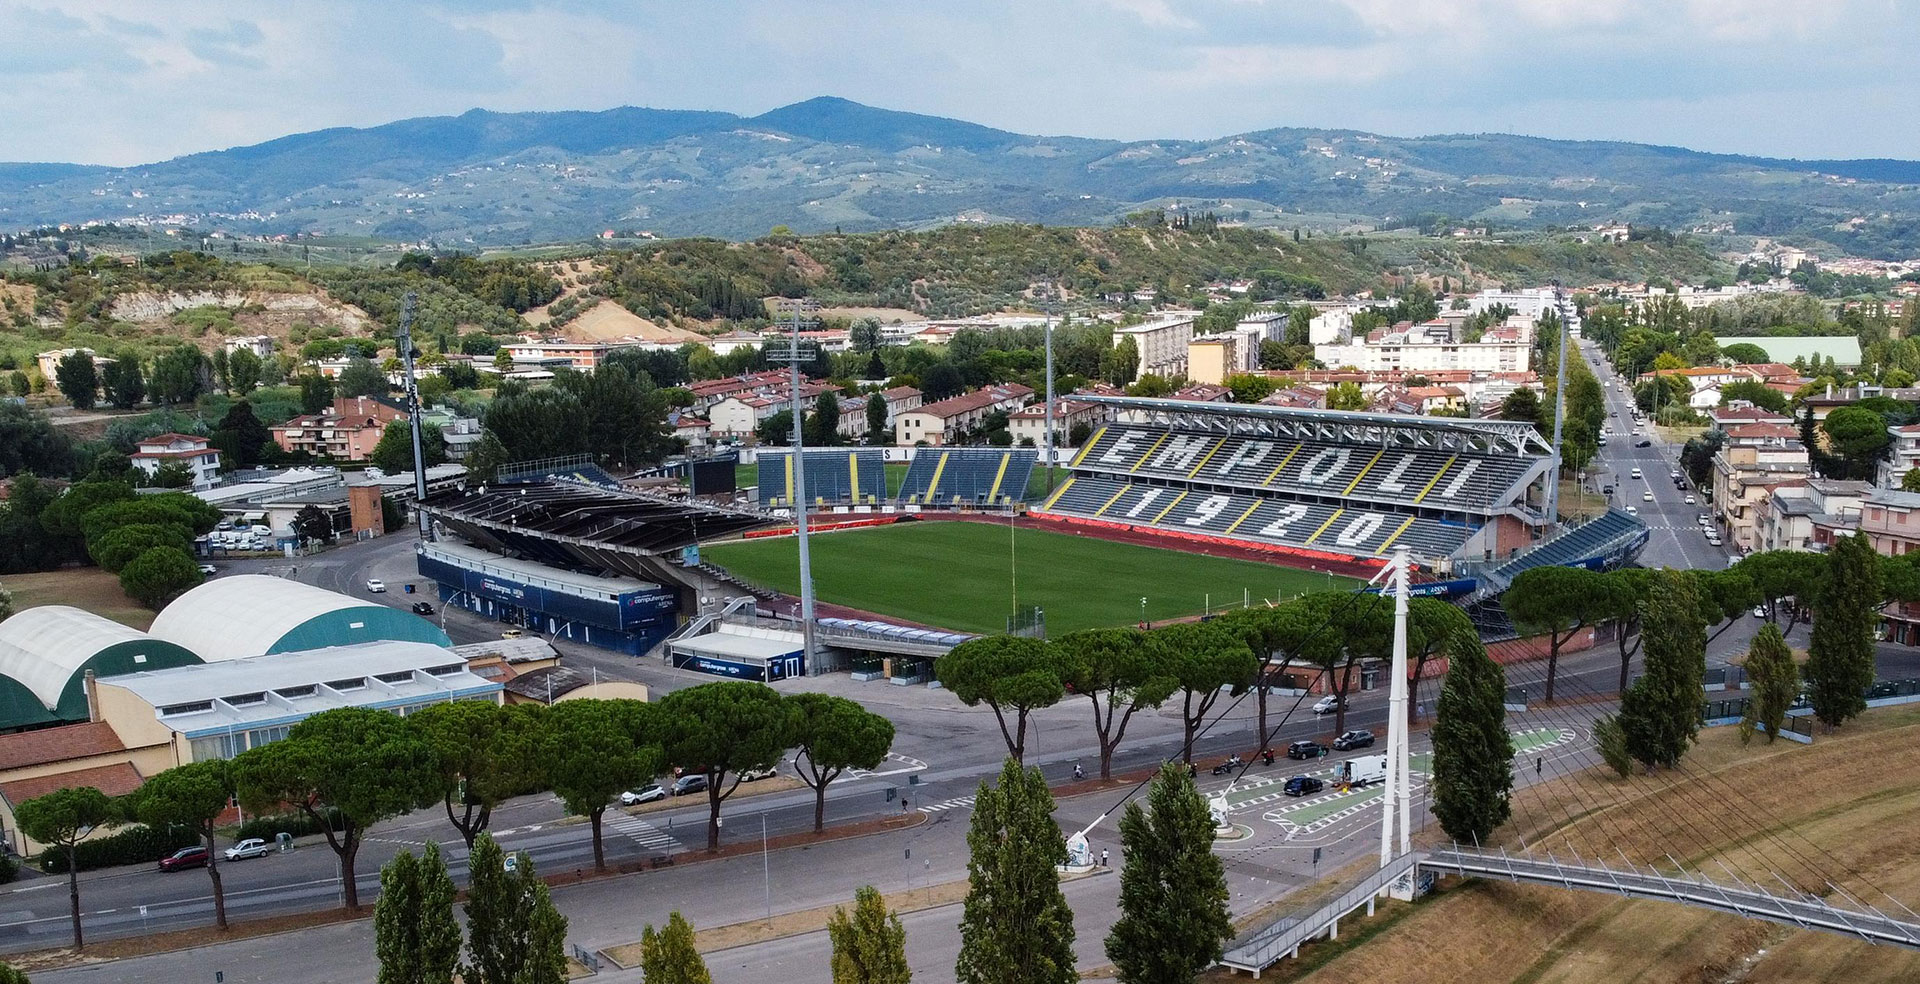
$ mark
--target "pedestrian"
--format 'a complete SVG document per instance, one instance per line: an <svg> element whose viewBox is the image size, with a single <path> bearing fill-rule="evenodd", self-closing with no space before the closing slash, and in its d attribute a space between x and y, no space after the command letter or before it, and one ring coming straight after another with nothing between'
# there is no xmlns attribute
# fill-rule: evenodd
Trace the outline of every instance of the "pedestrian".
<svg viewBox="0 0 1920 984"><path fill-rule="evenodd" d="M1109 867L1109 854L1107 849L1103 848L1101 852L1101 867Z"/></svg>
<svg viewBox="0 0 1920 984"><path fill-rule="evenodd" d="M1543 762L1543 757L1539 756L1536 756L1536 776L1538 777L1541 773Z"/></svg>

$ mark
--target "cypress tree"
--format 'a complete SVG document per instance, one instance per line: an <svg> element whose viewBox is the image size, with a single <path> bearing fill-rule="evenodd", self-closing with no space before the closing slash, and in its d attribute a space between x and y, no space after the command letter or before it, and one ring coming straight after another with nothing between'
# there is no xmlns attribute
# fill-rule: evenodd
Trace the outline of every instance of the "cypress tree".
<svg viewBox="0 0 1920 984"><path fill-rule="evenodd" d="M905 931L897 915L888 911L880 893L872 886L863 886L856 891L854 912L850 915L843 909L837 907L827 926L833 950L832 959L832 984L909 984L911 977L904 949Z"/></svg>
<svg viewBox="0 0 1920 984"><path fill-rule="evenodd" d="M1212 850L1215 826L1205 803L1184 767L1168 762L1150 786L1147 810L1131 802L1119 823L1125 858L1121 875L1120 900L1121 916L1106 939L1106 951L1126 984L1170 984L1193 981L1197 974L1221 958L1223 943L1233 935L1223 863Z"/></svg>
<svg viewBox="0 0 1920 984"><path fill-rule="evenodd" d="M1643 630L1644 675L1623 694L1618 718L1631 757L1650 767L1676 765L1697 736L1704 675L1705 628L1696 581L1684 572L1665 570L1656 572L1650 584Z"/></svg>
<svg viewBox="0 0 1920 984"><path fill-rule="evenodd" d="M1039 769L1024 769L1010 756L996 785L980 784L968 837L970 891L964 903L956 978L961 984L1076 984L1073 916L1060 888L1055 867L1067 860L1064 839L1051 815L1054 802Z"/></svg>
<svg viewBox="0 0 1920 984"><path fill-rule="evenodd" d="M512 923L511 876L504 870L504 855L490 835L482 834L469 856L470 876L468 898L464 908L468 918L468 962L460 968L461 977L466 984L509 984L513 960L511 951L516 945Z"/></svg>
<svg viewBox="0 0 1920 984"><path fill-rule="evenodd" d="M712 984L712 979L696 947L693 929L678 911L673 911L664 929L657 931L650 924L643 930L641 962L644 979L651 984Z"/></svg>
<svg viewBox="0 0 1920 984"><path fill-rule="evenodd" d="M1512 781L1512 742L1505 725L1505 678L1503 669L1490 658L1477 638L1465 630L1452 642L1449 670L1437 703L1435 722L1432 729L1433 759L1432 812L1447 834L1457 842L1482 845L1510 817Z"/></svg>
<svg viewBox="0 0 1920 984"><path fill-rule="evenodd" d="M1815 613L1805 674L1814 715L1830 730L1865 710L1864 691L1873 683L1874 638L1878 605L1884 601L1878 557L1864 535L1837 538L1827 555L1826 573L1814 600Z"/></svg>
<svg viewBox="0 0 1920 984"><path fill-rule="evenodd" d="M417 932L422 922L419 863L411 851L399 855L382 868L381 891L375 908L374 919L376 956L379 965L376 980L380 984L416 984L424 980Z"/></svg>
<svg viewBox="0 0 1920 984"><path fill-rule="evenodd" d="M1787 712L1798 692L1800 673L1789 648L1778 627L1770 623L1763 626L1752 642L1744 665L1751 684L1747 709L1739 726L1742 744L1749 742L1757 729L1764 727L1767 743L1773 743L1783 725Z"/></svg>

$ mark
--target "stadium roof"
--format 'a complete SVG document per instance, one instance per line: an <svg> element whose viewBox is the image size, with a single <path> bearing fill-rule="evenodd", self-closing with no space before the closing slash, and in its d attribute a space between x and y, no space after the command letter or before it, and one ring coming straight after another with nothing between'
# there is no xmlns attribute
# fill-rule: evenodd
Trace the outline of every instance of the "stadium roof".
<svg viewBox="0 0 1920 984"><path fill-rule="evenodd" d="M723 537L766 525L770 521L756 514L564 481L466 488L428 496L421 506L439 524L484 549L553 566L616 571L648 581L659 581L639 559L669 554L703 540Z"/></svg>
<svg viewBox="0 0 1920 984"><path fill-rule="evenodd" d="M447 645L446 635L428 621L383 605L364 603L352 597L296 581L264 575L233 575L210 580L187 592L166 607L153 622L152 635L180 645L210 663L282 651L391 639Z"/></svg>
<svg viewBox="0 0 1920 984"><path fill-rule="evenodd" d="M1079 398L1129 412L1151 423L1203 431L1289 436L1307 436L1373 443L1403 443L1408 445L1530 455L1551 456L1552 450L1530 422L1311 409L1258 404L1214 403L1165 399L1084 395Z"/></svg>

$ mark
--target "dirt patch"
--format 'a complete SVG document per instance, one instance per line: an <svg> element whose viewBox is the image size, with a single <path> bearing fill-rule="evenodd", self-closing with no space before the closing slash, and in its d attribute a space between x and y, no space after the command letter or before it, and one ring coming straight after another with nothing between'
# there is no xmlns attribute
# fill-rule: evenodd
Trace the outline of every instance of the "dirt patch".
<svg viewBox="0 0 1920 984"><path fill-rule="evenodd" d="M845 319L851 321L869 317L875 318L883 324L891 324L897 322L917 322L925 320L925 315L908 309L881 307L832 307L821 309L818 313L821 318Z"/></svg>
<svg viewBox="0 0 1920 984"><path fill-rule="evenodd" d="M1608 857L1673 870L1669 855L1689 870L1728 871L1754 883L1776 885L1781 878L1812 894L1831 895L1826 879L1868 901L1885 903L1881 890L1906 899L1920 891L1920 788L1909 779L1920 766L1920 706L1875 709L1833 735L1818 735L1812 747L1790 742L1741 746L1734 728L1708 729L1679 769L1622 781L1597 767L1527 788L1516 795L1513 819L1498 835L1500 846L1519 851L1522 837L1536 853ZM1792 930L1677 905L1505 883L1471 881L1414 910L1390 931L1319 966L1275 966L1269 975L1318 982L1476 984L1607 981L1895 982L1920 979L1920 954L1816 932Z"/></svg>
<svg viewBox="0 0 1920 984"><path fill-rule="evenodd" d="M67 605L91 612L143 631L151 626L155 613L141 606L125 595L116 576L96 567L80 567L55 571L8 575L0 579L0 586L11 592L15 611L43 605Z"/></svg>
<svg viewBox="0 0 1920 984"><path fill-rule="evenodd" d="M727 802L734 803L742 799L804 787L805 783L795 777L784 775L777 775L769 778L741 784ZM616 807L629 815L638 815L686 805L689 800L685 797L670 797L629 807ZM705 801L704 794L691 794L701 801Z"/></svg>

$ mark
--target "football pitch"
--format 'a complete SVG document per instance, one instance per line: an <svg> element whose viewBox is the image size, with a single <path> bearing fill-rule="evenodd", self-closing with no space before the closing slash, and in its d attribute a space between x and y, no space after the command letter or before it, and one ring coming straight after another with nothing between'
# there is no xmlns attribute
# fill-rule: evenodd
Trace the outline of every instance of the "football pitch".
<svg viewBox="0 0 1920 984"><path fill-rule="evenodd" d="M1046 531L971 522L933 521L815 535L810 541L815 588L820 600L945 628L980 633L1002 633L1015 603L1043 608L1051 636L1084 628L1128 625L1241 606L1243 599L1287 598L1309 590L1341 590L1355 585L1353 579L1255 562L1205 556ZM702 557L749 581L792 594L798 594L798 545L792 537L733 543L703 548Z"/></svg>

